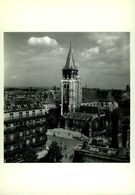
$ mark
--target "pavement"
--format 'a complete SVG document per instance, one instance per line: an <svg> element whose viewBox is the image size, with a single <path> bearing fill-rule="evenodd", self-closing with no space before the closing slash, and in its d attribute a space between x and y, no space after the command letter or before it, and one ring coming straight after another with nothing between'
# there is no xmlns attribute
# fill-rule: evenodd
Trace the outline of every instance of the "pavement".
<svg viewBox="0 0 135 195"><path fill-rule="evenodd" d="M74 152L74 148L79 144L82 144L83 142L84 141L77 140L73 138L75 134L76 135L80 135L80 136L82 135L78 132L73 132L69 130L65 130L66 131L64 132L62 131L65 131L62 129L56 129L52 130L48 130L47 135L47 143L46 143L48 147L52 142L53 141L57 141L58 143L62 148L62 156L63 154L62 162L72 162ZM54 134L55 131L55 136Z"/></svg>
<svg viewBox="0 0 135 195"><path fill-rule="evenodd" d="M69 139L79 138L83 137L82 136L81 132L69 130L67 129L58 128L56 129L48 129L47 131L47 135L55 136Z"/></svg>

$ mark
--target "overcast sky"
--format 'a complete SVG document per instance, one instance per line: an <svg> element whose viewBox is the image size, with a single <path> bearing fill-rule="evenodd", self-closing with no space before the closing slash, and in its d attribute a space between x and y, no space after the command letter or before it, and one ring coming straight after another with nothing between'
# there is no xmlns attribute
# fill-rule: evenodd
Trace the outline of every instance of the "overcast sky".
<svg viewBox="0 0 135 195"><path fill-rule="evenodd" d="M104 33L93 33L95 32L89 33L44 33L27 33L4 33L4 56L5 60L4 73L4 85L13 87L26 86L38 87L51 86L59 86L62 75L61 71L65 64L69 48L70 41L71 41L74 58L77 66L79 70L79 74L81 78L83 86L87 85L88 87L95 88L103 88L107 89L112 88L125 88L126 85L130 83L130 33L110 33L112 32Z"/></svg>

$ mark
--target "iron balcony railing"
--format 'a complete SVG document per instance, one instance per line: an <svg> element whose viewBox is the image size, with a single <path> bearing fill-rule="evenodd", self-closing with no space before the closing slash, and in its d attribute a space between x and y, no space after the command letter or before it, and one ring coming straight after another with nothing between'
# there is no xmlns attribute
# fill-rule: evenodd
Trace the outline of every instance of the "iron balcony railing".
<svg viewBox="0 0 135 195"><path fill-rule="evenodd" d="M38 127L46 127L46 123L44 122L38 122L38 123L26 125L18 125L14 127L9 127L4 129L4 134L6 134L13 133L18 131L19 132L20 131L34 129Z"/></svg>
<svg viewBox="0 0 135 195"><path fill-rule="evenodd" d="M41 118L46 117L46 113L41 113L43 114L28 115L25 115L14 117L9 118L11 117L4 117L4 122L8 122L21 120L26 119L39 118Z"/></svg>

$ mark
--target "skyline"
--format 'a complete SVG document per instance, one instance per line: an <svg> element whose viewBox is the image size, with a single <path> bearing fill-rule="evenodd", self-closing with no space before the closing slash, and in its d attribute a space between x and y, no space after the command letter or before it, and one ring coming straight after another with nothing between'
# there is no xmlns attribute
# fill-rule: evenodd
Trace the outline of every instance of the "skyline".
<svg viewBox="0 0 135 195"><path fill-rule="evenodd" d="M91 88L118 89L124 89L128 83L130 85L130 33L126 32L96 32L89 33L87 32L41 32L34 32L12 33L4 33L4 60L5 64L4 77L4 86L11 87L33 87L60 86L60 81L62 77L62 69L66 63L66 59L68 54L70 41L72 45L73 55L75 60L75 64L77 65L82 82L82 86L86 85Z"/></svg>

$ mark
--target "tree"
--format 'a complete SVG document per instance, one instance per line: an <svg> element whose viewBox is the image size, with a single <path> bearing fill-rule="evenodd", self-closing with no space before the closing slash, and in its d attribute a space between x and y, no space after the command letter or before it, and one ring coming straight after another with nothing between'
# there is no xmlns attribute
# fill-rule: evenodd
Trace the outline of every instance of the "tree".
<svg viewBox="0 0 135 195"><path fill-rule="evenodd" d="M122 125L122 145L125 149L126 148L127 142L127 132L129 128L129 121L126 117L124 120L123 118Z"/></svg>
<svg viewBox="0 0 135 195"><path fill-rule="evenodd" d="M88 141L84 141L82 147L82 149L87 149L88 145Z"/></svg>
<svg viewBox="0 0 135 195"><path fill-rule="evenodd" d="M37 158L37 155L35 150L30 147L27 147L24 153L23 152L23 156L24 162L36 162Z"/></svg>
<svg viewBox="0 0 135 195"><path fill-rule="evenodd" d="M62 150L61 145L60 147L56 141L55 141L53 142L52 142L49 148L48 154L46 160L49 162L60 162L63 156L62 155Z"/></svg>
<svg viewBox="0 0 135 195"><path fill-rule="evenodd" d="M85 122L82 128L82 129L81 133L88 137L89 137L89 123L87 122Z"/></svg>
<svg viewBox="0 0 135 195"><path fill-rule="evenodd" d="M95 137L94 139L93 137L92 142L91 144L95 146L97 146L97 141Z"/></svg>
<svg viewBox="0 0 135 195"><path fill-rule="evenodd" d="M119 148L118 139L118 128L119 114L119 110L118 109L114 109L111 114L111 118L112 130L112 138L110 147L113 148L118 149Z"/></svg>
<svg viewBox="0 0 135 195"><path fill-rule="evenodd" d="M50 109L47 119L49 127L49 128L53 128L52 129L57 127L58 125L59 111L58 109Z"/></svg>

